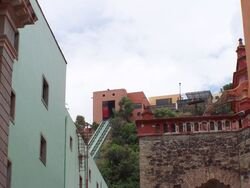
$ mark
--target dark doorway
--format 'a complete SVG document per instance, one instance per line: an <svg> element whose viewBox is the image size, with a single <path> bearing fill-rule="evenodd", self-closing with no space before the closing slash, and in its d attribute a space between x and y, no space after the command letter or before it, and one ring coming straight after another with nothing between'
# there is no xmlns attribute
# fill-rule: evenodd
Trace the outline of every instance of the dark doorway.
<svg viewBox="0 0 250 188"><path fill-rule="evenodd" d="M113 100L111 101L103 101L102 108L103 121L104 120L106 120L112 117L113 115L113 111L115 108L115 101Z"/></svg>
<svg viewBox="0 0 250 188"><path fill-rule="evenodd" d="M226 185L222 183L215 179L212 179L210 180L206 183L203 184L199 187L196 188L230 188L230 186L228 185Z"/></svg>

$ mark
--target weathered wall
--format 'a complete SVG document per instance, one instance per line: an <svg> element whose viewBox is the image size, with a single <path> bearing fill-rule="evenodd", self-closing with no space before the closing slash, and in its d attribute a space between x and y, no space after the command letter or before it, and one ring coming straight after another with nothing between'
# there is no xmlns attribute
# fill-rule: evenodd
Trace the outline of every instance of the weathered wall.
<svg viewBox="0 0 250 188"><path fill-rule="evenodd" d="M204 183L211 179L217 179L226 185L230 185L230 188L246 188L250 186L249 180L250 174L250 127L240 132L205 133L188 135L170 135L155 137L144 137L140 138L140 175L141 187L147 188L159 187L172 188L176 185L181 185L182 188L193 188L201 186ZM240 173L242 177L240 179Z"/></svg>

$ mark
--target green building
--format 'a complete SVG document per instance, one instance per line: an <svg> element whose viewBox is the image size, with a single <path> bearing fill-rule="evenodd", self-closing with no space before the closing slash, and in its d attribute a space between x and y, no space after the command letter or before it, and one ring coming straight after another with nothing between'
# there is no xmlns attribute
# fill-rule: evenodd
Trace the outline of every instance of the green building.
<svg viewBox="0 0 250 188"><path fill-rule="evenodd" d="M89 157L89 169L81 169L79 164L85 161L79 161L79 142L82 139L77 137L75 125L65 108L65 92L66 70L67 63L45 18L39 5L36 0L31 0L32 7L35 11L38 21L33 25L27 26L19 32L19 55L18 60L14 63L13 72L12 88L13 88L12 102L11 120L9 127L9 141L8 150L9 166L8 173L11 188L71 188L86 187L87 182L89 188L106 188L107 186L93 160ZM85 171L90 173L89 181L86 182Z"/></svg>

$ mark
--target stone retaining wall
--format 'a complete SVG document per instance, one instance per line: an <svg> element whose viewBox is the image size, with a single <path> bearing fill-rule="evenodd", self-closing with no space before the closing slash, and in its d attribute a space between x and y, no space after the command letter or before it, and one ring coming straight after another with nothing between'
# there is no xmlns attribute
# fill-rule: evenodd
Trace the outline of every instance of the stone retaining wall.
<svg viewBox="0 0 250 188"><path fill-rule="evenodd" d="M170 135L150 137L140 137L140 183L142 188L159 188L157 187L172 188L180 186L182 188L193 188L198 187L205 183L211 179L216 179L225 185L229 185L232 188L250 188L249 178L250 180L250 127L241 131L235 132L205 133L186 135Z"/></svg>

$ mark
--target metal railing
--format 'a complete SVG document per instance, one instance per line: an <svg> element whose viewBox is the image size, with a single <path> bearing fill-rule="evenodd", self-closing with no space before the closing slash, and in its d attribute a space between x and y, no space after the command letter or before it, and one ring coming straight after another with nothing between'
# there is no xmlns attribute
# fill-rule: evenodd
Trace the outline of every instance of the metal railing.
<svg viewBox="0 0 250 188"><path fill-rule="evenodd" d="M98 152L100 148L107 136L111 128L110 123L110 122L108 119L107 121L103 121L99 126L89 142L89 151L90 155L94 158Z"/></svg>

